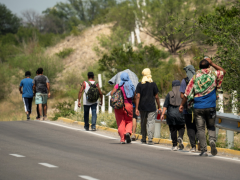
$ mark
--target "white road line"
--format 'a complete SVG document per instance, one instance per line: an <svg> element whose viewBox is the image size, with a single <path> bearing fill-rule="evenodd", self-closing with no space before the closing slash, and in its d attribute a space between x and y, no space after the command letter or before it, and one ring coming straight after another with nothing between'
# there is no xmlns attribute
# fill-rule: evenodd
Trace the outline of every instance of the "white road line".
<svg viewBox="0 0 240 180"><path fill-rule="evenodd" d="M94 134L94 135L103 137L111 139L115 139L115 140L119 138L116 138L109 136L104 135L96 133L96 132L81 130L82 129L73 128L63 125L61 125L49 122L43 121L37 121L40 122L47 123L53 125L62 127L74 130L82 131L88 133ZM163 147L161 146L149 145L136 142L133 142L131 143L136 144L150 147L154 148L161 149L171 150L171 148ZM239 160L235 158L227 158L219 156L211 156L209 157L222 159L235 161L240 162L240 160ZM184 153L188 153L190 155L194 155L198 156L199 155L198 153L186 152ZM180 151L176 151L181 153L183 152Z"/></svg>
<svg viewBox="0 0 240 180"><path fill-rule="evenodd" d="M44 166L45 166L49 168L57 168L59 167L51 164L45 163L37 163Z"/></svg>
<svg viewBox="0 0 240 180"><path fill-rule="evenodd" d="M15 157L25 157L25 156L17 154L8 154Z"/></svg>
<svg viewBox="0 0 240 180"><path fill-rule="evenodd" d="M78 176L82 178L82 179L91 180L100 180L89 176L81 175Z"/></svg>

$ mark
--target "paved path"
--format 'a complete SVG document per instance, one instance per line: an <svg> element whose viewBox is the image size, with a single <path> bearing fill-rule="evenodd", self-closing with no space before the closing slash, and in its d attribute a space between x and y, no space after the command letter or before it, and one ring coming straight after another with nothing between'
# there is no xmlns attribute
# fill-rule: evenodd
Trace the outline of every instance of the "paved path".
<svg viewBox="0 0 240 180"><path fill-rule="evenodd" d="M18 122L0 122L0 180L73 180L77 179L98 180L160 180L201 180L212 179L220 180L233 179L240 180L240 160L230 160L219 157L200 157L196 154L185 152L174 152L170 151L169 147L157 145L151 146L136 143L121 145L116 137L101 131L91 132L87 132L78 126L71 126L57 123L57 122L22 121Z"/></svg>

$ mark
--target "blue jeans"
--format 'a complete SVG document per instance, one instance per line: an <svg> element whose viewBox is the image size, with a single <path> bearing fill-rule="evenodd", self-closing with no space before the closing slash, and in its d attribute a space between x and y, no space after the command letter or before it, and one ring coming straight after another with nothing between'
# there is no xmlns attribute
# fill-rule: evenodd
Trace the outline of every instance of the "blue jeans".
<svg viewBox="0 0 240 180"><path fill-rule="evenodd" d="M89 130L89 110L91 107L92 115L92 122L91 129L95 129L96 127L97 113L96 115L97 104L98 103L91 105L84 105L84 124L85 122L84 128L87 130Z"/></svg>

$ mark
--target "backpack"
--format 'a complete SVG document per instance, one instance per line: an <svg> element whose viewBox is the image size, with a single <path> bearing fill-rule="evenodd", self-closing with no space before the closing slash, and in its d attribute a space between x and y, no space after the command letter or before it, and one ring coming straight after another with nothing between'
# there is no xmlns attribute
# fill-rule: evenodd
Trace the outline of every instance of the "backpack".
<svg viewBox="0 0 240 180"><path fill-rule="evenodd" d="M118 86L118 88L114 94L112 96L110 100L110 106L114 108L115 109L120 109L124 107L124 99L122 91L120 88L120 86Z"/></svg>
<svg viewBox="0 0 240 180"><path fill-rule="evenodd" d="M88 83L90 87L87 93L86 92L86 97L87 101L91 102L92 103L96 102L99 98L100 94L98 88L95 81L94 84L91 84L88 80L87 83Z"/></svg>

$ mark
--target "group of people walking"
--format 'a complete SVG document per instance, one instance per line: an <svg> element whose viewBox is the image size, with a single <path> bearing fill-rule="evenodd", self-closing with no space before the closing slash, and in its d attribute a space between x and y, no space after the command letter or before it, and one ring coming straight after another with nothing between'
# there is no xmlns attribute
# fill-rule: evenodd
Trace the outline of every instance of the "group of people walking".
<svg viewBox="0 0 240 180"><path fill-rule="evenodd" d="M186 124L187 132L191 146L191 152L196 152L197 142L201 152L199 156L207 156L207 147L205 131L205 123L207 126L212 155L217 155L215 125L217 91L221 90L221 85L226 71L221 67L212 62L210 58L204 58L199 64L199 69L196 73L194 67L190 65L184 68L186 72L187 77L180 81L175 79L172 83L172 90L167 95L163 107L161 118L163 121L165 112L167 111L166 121L169 126L173 146L172 149L174 151L184 149L183 140ZM154 136L156 113L161 110L158 94L159 90L155 82L153 82L150 69L147 68L142 71L142 79L135 88L127 72L122 72L120 76L121 79L120 83L116 84L111 92L112 98L115 98L114 106L116 120L121 144L129 143L133 140L136 140L135 134L136 130L136 122L137 116L141 116L141 131L142 137L141 142L153 145L154 143L152 140ZM101 105L102 101L102 92L98 85L94 80L94 76L93 72L88 72L88 81L84 81L78 96L79 108L81 105L80 101L83 91L84 93L83 101L84 109L84 115L85 129L89 131L89 109L92 108L92 130L96 130L96 112L97 100L93 102L89 102L91 95L87 92L90 91L101 97ZM211 65L215 70L210 69Z"/></svg>
<svg viewBox="0 0 240 180"><path fill-rule="evenodd" d="M22 96L24 104L25 111L27 116L27 120L30 120L30 116L32 112L32 103L34 95L35 97L35 104L37 105L36 109L37 111L37 115L36 119L39 120L47 120L47 99L51 97L50 90L50 84L49 80L47 76L43 75L43 68L37 68L39 69L36 71L36 75L33 80L32 78L31 80L31 72L29 71L25 72L25 77L21 82L19 88L20 94L22 94Z"/></svg>
<svg viewBox="0 0 240 180"><path fill-rule="evenodd" d="M207 151L207 147L205 131L205 123L207 127L212 156L217 154L215 125L217 92L221 90L221 85L226 71L221 67L212 62L210 58L204 58L199 64L199 70L195 73L195 68L191 65L184 68L187 77L180 81L175 79L172 83L172 90L167 94L160 119L164 120L164 115L167 111L166 119L171 135L173 151L184 149L183 140L186 124L187 132L191 146L190 152L195 152L197 144L200 151L200 156L208 156ZM120 76L121 82L116 84L111 92L112 97L111 101L115 111L115 115L121 144L129 143L133 140L136 140L135 134L137 125L136 120L138 116L141 116L141 131L142 137L141 142L150 145L155 144L152 140L154 136L156 114L161 110L158 94L159 90L155 82L153 82L150 69L147 68L142 71L143 78L135 88L127 72L122 72ZM26 71L24 79L20 82L19 90L22 96L28 121L32 112L32 104L33 98L35 95L35 103L37 106L37 120L47 120L47 99L50 98L50 86L49 79L43 75L43 69L39 67L33 80L31 77L31 71ZM88 81L83 81L78 97L78 106L81 107L81 98L83 93L84 119L84 126L85 130L89 131L89 111L92 110L92 122L91 129L95 132L97 116L96 112L99 96L101 106L103 99L103 95L99 86L94 79L94 72L88 72ZM216 70L210 69L211 66Z"/></svg>

